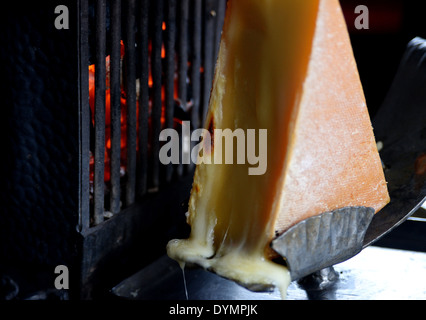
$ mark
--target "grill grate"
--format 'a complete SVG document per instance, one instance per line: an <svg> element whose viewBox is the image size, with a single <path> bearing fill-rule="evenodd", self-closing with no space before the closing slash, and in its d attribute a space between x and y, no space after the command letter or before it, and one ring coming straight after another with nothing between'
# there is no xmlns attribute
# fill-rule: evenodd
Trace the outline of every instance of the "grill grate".
<svg viewBox="0 0 426 320"><path fill-rule="evenodd" d="M111 20L115 21L111 27L111 66L110 70L111 96L111 186L110 209L111 213L118 213L120 210L120 197L121 193L120 182L121 133L121 101L120 78L120 71L121 47L120 43L121 39L121 3L118 1L114 1L112 5L111 16Z"/></svg>
<svg viewBox="0 0 426 320"><path fill-rule="evenodd" d="M213 74L225 12L226 0L131 0L127 1L113 0L93 0L88 2L81 1L81 35L80 44L81 67L87 69L91 63L94 71L94 88L81 90L83 116L82 125L92 126L90 130L82 127L82 154L90 154L90 158L83 156L83 167L90 179L90 184L82 183L82 201L88 201L83 206L90 207L90 215L82 214L81 225L84 229L100 224L108 217L131 205L150 191L157 191L169 182L190 172L193 165L161 165L159 158L161 143L159 137L162 129L169 128L180 129L179 121L191 120L191 130L197 129L202 123L207 111ZM81 87L90 87L90 72L83 71Z"/></svg>
<svg viewBox="0 0 426 320"><path fill-rule="evenodd" d="M95 75L95 104L94 117L95 135L94 158L94 216L94 223L97 224L103 221L104 205L104 173L105 151L105 107L106 99L105 95L106 87L106 67L105 63L106 43L106 0L100 0L96 2L96 44Z"/></svg>

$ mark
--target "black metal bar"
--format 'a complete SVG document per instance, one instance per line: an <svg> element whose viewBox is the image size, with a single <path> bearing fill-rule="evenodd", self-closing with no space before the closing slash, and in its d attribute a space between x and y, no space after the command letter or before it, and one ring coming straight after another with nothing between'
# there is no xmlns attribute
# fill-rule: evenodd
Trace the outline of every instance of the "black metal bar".
<svg viewBox="0 0 426 320"><path fill-rule="evenodd" d="M125 62L126 67L125 71L126 77L126 94L127 116L127 162L126 166L127 172L126 195L126 205L128 206L134 203L135 199L136 175L136 138L137 134L136 125L136 66L135 43L135 0L129 0L127 3L127 9L126 16L127 20L126 29Z"/></svg>
<svg viewBox="0 0 426 320"><path fill-rule="evenodd" d="M110 69L110 82L111 102L110 106L111 110L111 185L110 211L117 214L120 210L120 197L121 193L120 186L121 134L121 95L120 72L121 48L121 0L112 0L111 21L111 46Z"/></svg>
<svg viewBox="0 0 426 320"><path fill-rule="evenodd" d="M88 7L88 1L80 0L78 3L80 15L79 16L79 48L80 52L79 59L80 76L79 91L79 115L80 129L79 133L80 149L79 151L80 155L80 170L79 183L80 187L79 192L79 231L87 230L90 226L89 186L90 176L90 168L89 163L90 159L89 155L90 149L90 117L89 92L89 75L88 71L89 59L89 30Z"/></svg>
<svg viewBox="0 0 426 320"><path fill-rule="evenodd" d="M175 65L175 54L176 32L176 0L168 0L166 23L165 42L166 65L165 72L165 127L169 128L173 128L174 108L174 87ZM173 164L166 165L166 171L165 176L166 182L171 182L173 171Z"/></svg>
<svg viewBox="0 0 426 320"><path fill-rule="evenodd" d="M180 105L183 110L187 111L187 87L188 65L188 27L189 5L189 0L181 0L180 3L179 31L178 60L178 96ZM178 176L182 176L184 167L182 157L181 157L179 163L176 168L176 172ZM183 136L180 140L180 146L179 150L182 150L183 144L182 145ZM182 156L182 152L181 151L180 156Z"/></svg>
<svg viewBox="0 0 426 320"><path fill-rule="evenodd" d="M220 42L222 31L225 15L227 0L217 0L216 22L216 26L215 39L214 47L215 49L213 58L215 62L216 60L218 55L220 44Z"/></svg>
<svg viewBox="0 0 426 320"><path fill-rule="evenodd" d="M201 74L201 66L202 44L202 2L197 0L192 0L191 5L193 9L192 14L193 19L192 32L192 56L190 57L191 63L190 81L192 88L192 105L190 118L191 120L191 131L200 127L200 120ZM196 166L191 160L187 169L190 171ZM191 141L191 152L198 142L194 141Z"/></svg>
<svg viewBox="0 0 426 320"><path fill-rule="evenodd" d="M213 72L214 64L213 60L214 44L214 25L216 15L215 10L215 1L211 0L205 0L204 17L204 39L203 43L204 49L204 70L203 89L202 112L202 123L205 120L208 108L213 77Z"/></svg>
<svg viewBox="0 0 426 320"><path fill-rule="evenodd" d="M147 192L148 174L148 140L149 126L148 122L149 116L149 4L150 0L142 0L140 7L140 32L139 45L141 69L140 81L139 100L139 116L138 120L139 124L138 141L139 157L138 161L139 165L138 178L138 194L141 196Z"/></svg>
<svg viewBox="0 0 426 320"><path fill-rule="evenodd" d="M180 3L179 33L178 60L178 94L181 106L183 110L186 110L187 102L187 80L188 58L188 27L189 5L189 0L181 0Z"/></svg>
<svg viewBox="0 0 426 320"><path fill-rule="evenodd" d="M161 60L162 38L163 9L164 5L163 0L155 0L154 21L154 32L152 40L151 65L152 69L153 91L153 99L151 119L152 129L152 166L152 176L153 188L155 189L159 187L160 177L160 167L159 156L160 144L159 137L161 129L162 99L162 69Z"/></svg>
<svg viewBox="0 0 426 320"><path fill-rule="evenodd" d="M106 63L105 59L106 47L106 0L96 0L96 46L95 79L95 140L94 163L94 225L101 223L104 219L104 177L105 143L105 100L106 78Z"/></svg>
<svg viewBox="0 0 426 320"><path fill-rule="evenodd" d="M200 79L201 57L202 26L202 21L201 17L202 13L202 2L198 0L193 0L192 7L193 5L193 16L194 20L193 29L193 45L191 71L192 96L193 100L193 104L191 114L191 124L194 129L200 127L200 116L199 112L200 108Z"/></svg>

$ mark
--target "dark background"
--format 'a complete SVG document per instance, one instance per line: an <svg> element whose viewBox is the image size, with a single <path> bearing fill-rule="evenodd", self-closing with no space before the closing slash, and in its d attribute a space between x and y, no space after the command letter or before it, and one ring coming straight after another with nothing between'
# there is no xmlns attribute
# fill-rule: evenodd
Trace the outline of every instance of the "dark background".
<svg viewBox="0 0 426 320"><path fill-rule="evenodd" d="M426 38L426 18L424 9L419 5L420 1L384 0L340 0L350 34L354 52L366 98L371 117L373 118L384 99L388 91L397 70L403 54L409 41L417 36ZM355 13L355 8L359 5L365 5L369 10L369 29L356 30L355 25L355 18L360 15Z"/></svg>

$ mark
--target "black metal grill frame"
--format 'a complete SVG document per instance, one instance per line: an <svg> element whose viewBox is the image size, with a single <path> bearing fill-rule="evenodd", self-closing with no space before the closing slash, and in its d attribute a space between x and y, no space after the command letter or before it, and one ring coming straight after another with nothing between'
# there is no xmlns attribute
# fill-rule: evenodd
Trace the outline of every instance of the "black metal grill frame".
<svg viewBox="0 0 426 320"><path fill-rule="evenodd" d="M80 28L81 108L82 172L82 201L89 201L89 186L86 181L89 174L87 154L91 148L94 156L93 206L91 214L87 214L88 203L82 204L81 229L86 229L104 222L105 202L104 175L105 129L105 80L106 76L105 57L110 53L111 114L111 192L107 206L110 213L117 214L121 211L120 200L126 208L135 203L136 199L144 196L150 188L157 190L163 185L170 182L174 176L180 177L187 171L181 166L161 166L159 159L161 122L162 110L162 86L165 90L165 128L173 128L173 121L175 104L174 93L174 75L177 68L178 80L178 99L181 109L185 110L194 130L202 124L207 109L212 79L227 0L170 0L142 1L96 0L80 2ZM124 189L120 187L120 94L120 74L123 74L127 103L127 146L126 183ZM88 76L86 71L92 51L95 51L95 99L94 130L88 130L91 115L88 104ZM121 71L120 60L120 40L124 40L125 50L124 62ZM139 109L139 119L137 115L136 78L140 80ZM187 109L188 93L188 81L190 82L192 107ZM148 85L148 76L150 67L153 81L152 89ZM94 17L90 15L89 4L94 6ZM162 60L161 53L163 45L167 57ZM90 145L90 132L93 136L94 146ZM148 50L149 41L152 47L151 57ZM147 132L149 120L151 127L151 133ZM167 25L166 31L162 29L163 22ZM96 28L92 31L88 30L92 24ZM149 103L151 99L152 107L149 115ZM147 152L150 144L152 152ZM205 73L199 72L202 66ZM89 48L95 44L95 50Z"/></svg>

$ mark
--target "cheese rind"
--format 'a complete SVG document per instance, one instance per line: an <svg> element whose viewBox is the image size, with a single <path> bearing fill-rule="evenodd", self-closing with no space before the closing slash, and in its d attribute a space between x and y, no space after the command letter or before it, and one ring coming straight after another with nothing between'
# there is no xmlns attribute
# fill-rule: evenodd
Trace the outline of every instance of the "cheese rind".
<svg viewBox="0 0 426 320"><path fill-rule="evenodd" d="M190 239L170 241L167 253L174 259L198 264L249 287L253 284L277 285L283 293L290 280L287 268L269 261L270 249L269 245L274 236L307 217L345 206L370 206L378 210L389 201L386 185L349 39L338 0L229 0L206 124L206 128L235 129L267 129L267 170L264 175L248 175L248 164L201 164L197 166L189 204L188 222L191 226ZM206 148L203 152L216 152L214 144L211 149Z"/></svg>

